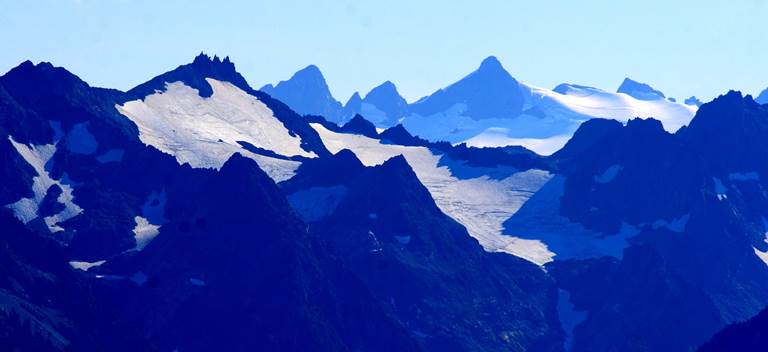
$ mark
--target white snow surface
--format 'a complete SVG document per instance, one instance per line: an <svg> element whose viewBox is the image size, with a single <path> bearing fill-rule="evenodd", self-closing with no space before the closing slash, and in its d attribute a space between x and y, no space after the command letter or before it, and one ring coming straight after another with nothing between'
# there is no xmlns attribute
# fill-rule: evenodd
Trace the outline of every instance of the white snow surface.
<svg viewBox="0 0 768 352"><path fill-rule="evenodd" d="M442 112L427 116L412 113L404 118L402 123L412 134L431 140L444 140L454 143L464 142L473 146L490 146L521 145L543 155L549 155L563 146L582 122L592 118L614 119L624 123L633 118L640 117L644 118L651 117L661 121L666 130L672 132L689 123L697 110L696 106L682 104L669 101L665 99L641 100L623 93L614 93L595 88L567 84L564 94L518 82L525 101L522 114L513 117L477 119L467 114L467 106L459 103Z"/></svg>
<svg viewBox="0 0 768 352"><path fill-rule="evenodd" d="M14 203L5 205L13 210L15 216L25 224L38 217L38 208L51 186L56 185L60 187L62 192L56 200L64 205L64 209L58 213L44 218L47 228L53 233L65 230L57 224L82 213L82 209L74 202L73 189L65 174L59 181L51 178L46 167L56 151L56 144L38 145L27 145L15 142L10 135L10 141L16 150L22 157L35 171L38 175L33 177L32 189L33 193L33 198L23 198Z"/></svg>
<svg viewBox="0 0 768 352"><path fill-rule="evenodd" d="M105 263L107 261L103 260L99 260L101 261L90 262L82 261L69 261L69 265L73 268L78 270L87 271L91 268L99 266Z"/></svg>
<svg viewBox="0 0 768 352"><path fill-rule="evenodd" d="M187 86L180 82L166 83L166 91L150 95L141 100L132 101L116 106L119 112L138 125L141 141L175 157L179 163L188 163L195 168L221 168L228 158L236 152L253 159L274 179L283 179L292 174L299 163L255 154L241 147L236 141L247 142L257 147L273 151L278 154L288 156L316 157L315 153L305 151L300 147L301 141L300 137L291 134L269 108L257 98L229 83L206 78L213 90L212 96L208 98L201 97L196 89Z"/></svg>
<svg viewBox="0 0 768 352"><path fill-rule="evenodd" d="M548 172L540 170L530 170L523 172L503 168L494 170L495 174L489 177L490 169L469 167L460 162L441 160L442 155L436 155L427 148L384 144L378 140L359 135L338 133L329 130L318 124L310 124L319 134L325 145L333 154L343 149L350 149L367 166L379 165L394 156L403 155L421 182L428 189L439 208L446 214L465 226L470 234L488 251L503 251L539 263L553 255L542 242L535 239L523 239L502 234L503 222L509 218L540 188L552 177Z"/></svg>
<svg viewBox="0 0 768 352"><path fill-rule="evenodd" d="M134 217L136 224L133 230L136 244L135 249L140 251L146 247L159 233L160 226L150 223L146 218L139 216Z"/></svg>
<svg viewBox="0 0 768 352"><path fill-rule="evenodd" d="M753 247L754 252L759 259L763 261L767 266L768 264L768 251L764 252L755 247ZM764 242L768 244L768 220L766 220L763 216L762 221L764 229Z"/></svg>
<svg viewBox="0 0 768 352"><path fill-rule="evenodd" d="M541 138L515 138L509 137L510 132L508 128L492 127L485 130L479 134L463 142L469 146L474 147L500 147L512 145L519 145L537 153L537 154L547 156L552 154L560 149L567 143L571 136L570 134Z"/></svg>
<svg viewBox="0 0 768 352"><path fill-rule="evenodd" d="M551 90L520 83L521 89L526 97L526 105L528 109L535 107L543 112L548 116L560 116L565 119L571 119L577 121L583 121L590 118L600 118L613 119L624 122L637 117L645 118L652 117L662 122L667 131L674 132L681 127L688 124L695 114L698 107L671 102L665 99L647 100L640 100L623 93L615 93L596 88L572 85L568 85L563 94Z"/></svg>

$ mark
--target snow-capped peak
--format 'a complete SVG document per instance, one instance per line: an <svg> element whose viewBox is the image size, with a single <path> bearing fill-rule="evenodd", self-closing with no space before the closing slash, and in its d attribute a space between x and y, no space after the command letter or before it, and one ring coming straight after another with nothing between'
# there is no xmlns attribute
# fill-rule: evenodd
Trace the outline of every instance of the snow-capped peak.
<svg viewBox="0 0 768 352"><path fill-rule="evenodd" d="M650 85L633 80L629 78L625 78L621 85L620 85L616 93L624 93L633 97L637 99L644 100L654 100L666 98L662 92L651 87Z"/></svg>

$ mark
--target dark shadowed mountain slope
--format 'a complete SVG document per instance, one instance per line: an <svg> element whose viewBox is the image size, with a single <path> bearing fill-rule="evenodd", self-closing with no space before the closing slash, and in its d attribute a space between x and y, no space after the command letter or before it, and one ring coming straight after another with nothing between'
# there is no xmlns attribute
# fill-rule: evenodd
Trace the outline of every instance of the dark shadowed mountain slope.
<svg viewBox="0 0 768 352"><path fill-rule="evenodd" d="M366 168L349 151L342 151L328 159L318 160L316 165L300 168L296 177L280 185L288 194L289 201L309 223L310 231L327 240L332 251L348 265L385 306L388 312L411 332L425 349L435 351L490 351L501 350L524 351L557 351L562 349L562 336L555 310L556 292L552 283L542 271L530 263L506 254L485 252L463 227L441 212L402 156L395 157L378 166Z"/></svg>
<svg viewBox="0 0 768 352"><path fill-rule="evenodd" d="M753 352L764 351L768 343L768 309L765 309L756 316L746 321L733 324L728 326L716 334L707 342L697 350L701 352L734 351Z"/></svg>
<svg viewBox="0 0 768 352"><path fill-rule="evenodd" d="M14 206L3 207L2 241L38 235L55 245L52 250L30 239L28 243L17 241L5 247L0 257L4 261L3 306L5 346L47 350L171 350L175 348L198 350L224 349L297 350L414 350L418 346L398 324L390 318L362 284L338 262L306 236L306 227L295 217L275 184L250 160L236 155L219 171L179 165L174 158L140 142L134 125L114 108L124 98L121 93L89 87L61 68L30 64L0 78L5 93L0 106L13 107L0 133L2 152L13 157L0 159L0 170L13 181L0 198L9 200ZM25 82L54 82L32 90ZM32 126L45 126L39 132Z"/></svg>
<svg viewBox="0 0 768 352"><path fill-rule="evenodd" d="M560 214L608 236L616 236L619 228L633 232L620 257L558 261L547 265L549 273L555 277L559 287L570 292L570 298L577 311L587 312L585 319L574 328L574 351L620 350L625 351L676 351L694 349L727 324L748 319L768 304L768 268L764 259L766 226L763 217L767 210L764 158L768 148L761 139L768 111L736 92L731 92L703 106L689 127L672 134L665 132L657 121L634 119L623 125L611 121L595 120L583 124L572 140L548 161L567 179L559 206Z"/></svg>

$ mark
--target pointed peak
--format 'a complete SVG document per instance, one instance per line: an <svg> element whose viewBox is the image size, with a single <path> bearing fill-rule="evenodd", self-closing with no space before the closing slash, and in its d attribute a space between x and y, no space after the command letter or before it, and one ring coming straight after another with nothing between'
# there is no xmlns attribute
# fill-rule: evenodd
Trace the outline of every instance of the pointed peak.
<svg viewBox="0 0 768 352"><path fill-rule="evenodd" d="M386 81L379 85L378 87L394 89L396 90L396 85L392 82L388 80L386 80Z"/></svg>
<svg viewBox="0 0 768 352"><path fill-rule="evenodd" d="M399 93L396 88L395 84L388 80L370 90L366 95L366 99L367 99L376 95L382 96L381 95L391 96L393 95L399 97L400 97Z"/></svg>
<svg viewBox="0 0 768 352"><path fill-rule="evenodd" d="M498 59L494 56L488 56L481 62L480 69L503 69L502 65Z"/></svg>
<svg viewBox="0 0 768 352"><path fill-rule="evenodd" d="M7 80L21 82L25 85L33 86L37 84L55 85L60 86L64 84L75 84L88 86L86 82L82 81L79 77L62 67L53 66L50 62L42 62L35 64L27 60L13 68L0 78Z"/></svg>
<svg viewBox="0 0 768 352"><path fill-rule="evenodd" d="M380 169L385 170L391 171L398 175L403 175L409 173L415 175L412 168L408 163L406 158L401 154L392 157L379 166Z"/></svg>
<svg viewBox="0 0 768 352"><path fill-rule="evenodd" d="M205 53L201 51L193 60L194 65L195 64L211 62L211 57Z"/></svg>
<svg viewBox="0 0 768 352"><path fill-rule="evenodd" d="M374 124L369 121L359 114L356 114L352 119L343 125L340 129L343 132L360 134L368 137L375 138L379 135Z"/></svg>
<svg viewBox="0 0 768 352"><path fill-rule="evenodd" d="M164 91L166 82L171 82L180 81L193 88L197 89L201 97L210 97L213 93L212 89L205 79L210 78L231 83L236 86L246 91L250 91L251 88L242 76L237 71L233 62L227 57L222 61L216 54L212 57L202 51L193 59L192 63L180 66L175 69L162 74L156 77L151 80L131 89L128 93L136 98L142 98L153 93L158 90Z"/></svg>
<svg viewBox="0 0 768 352"><path fill-rule="evenodd" d="M345 105L345 107L348 106L350 106L350 103L354 103L362 101L362 99L359 93L360 92L354 92L347 101Z"/></svg>
<svg viewBox="0 0 768 352"><path fill-rule="evenodd" d="M631 96L637 99L644 100L651 100L662 99L666 96L660 91L655 89L648 84L636 81L627 77L623 81L617 90L617 93L623 93Z"/></svg>

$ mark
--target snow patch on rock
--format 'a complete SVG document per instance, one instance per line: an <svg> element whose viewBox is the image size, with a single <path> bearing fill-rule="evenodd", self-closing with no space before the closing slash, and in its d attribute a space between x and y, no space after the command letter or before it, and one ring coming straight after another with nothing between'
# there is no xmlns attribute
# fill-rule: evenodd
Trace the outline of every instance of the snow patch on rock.
<svg viewBox="0 0 768 352"><path fill-rule="evenodd" d="M275 158L260 156L243 148L237 141L243 141L257 147L272 151L283 156L315 157L316 155L301 148L301 138L290 132L266 105L257 98L229 83L206 78L214 92L210 98L202 98L196 90L179 82L167 83L165 91L150 95L141 100L130 101L116 107L119 112L138 125L141 141L175 157L180 164L187 163L196 168L219 168L236 152L253 159L273 177L282 178L294 171L297 166L295 162L278 162ZM277 170L283 168L289 170Z"/></svg>
<svg viewBox="0 0 768 352"><path fill-rule="evenodd" d="M49 163L56 151L56 144L38 145L27 145L15 142L10 135L10 141L16 150L22 157L35 171L38 175L33 177L32 189L33 193L33 198L23 198L18 201L5 206L13 210L15 216L25 224L38 217L38 210L41 203L51 186L56 185L60 187L62 192L56 200L64 205L64 209L58 213L44 218L47 228L53 233L65 230L57 224L80 214L84 210L74 203L73 189L65 174L60 180L53 180L48 171L50 167Z"/></svg>
<svg viewBox="0 0 768 352"><path fill-rule="evenodd" d="M107 261L103 260L99 260L101 261L90 262L82 261L69 261L69 265L74 269L85 271L88 271L90 268L99 266L105 263Z"/></svg>

